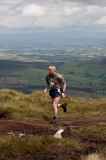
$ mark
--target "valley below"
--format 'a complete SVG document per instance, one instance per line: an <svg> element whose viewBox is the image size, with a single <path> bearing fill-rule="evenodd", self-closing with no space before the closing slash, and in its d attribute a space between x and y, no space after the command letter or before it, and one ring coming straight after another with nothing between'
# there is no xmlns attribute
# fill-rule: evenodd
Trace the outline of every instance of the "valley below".
<svg viewBox="0 0 106 160"><path fill-rule="evenodd" d="M54 49L50 48L52 49L36 49L29 52L28 51L24 52L19 51L15 50L8 50L0 51L0 88L6 88L15 89L29 93L33 91L34 90L40 90L44 89L46 85L45 82L45 77L47 73L47 69L48 65L56 65L60 73L62 73L67 81L67 87L68 85L67 94L69 94L79 96L87 96L96 97L101 96L101 97L106 95L106 49L104 48L82 48L58 49Z"/></svg>

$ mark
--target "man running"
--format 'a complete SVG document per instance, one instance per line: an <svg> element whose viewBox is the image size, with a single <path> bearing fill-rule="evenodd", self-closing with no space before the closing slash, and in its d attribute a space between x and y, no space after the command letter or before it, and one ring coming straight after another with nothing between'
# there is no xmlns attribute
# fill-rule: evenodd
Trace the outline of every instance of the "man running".
<svg viewBox="0 0 106 160"><path fill-rule="evenodd" d="M61 105L60 103L61 97L65 97L66 85L66 81L65 81L63 76L59 73L57 71L55 66L49 66L48 69L48 75L46 77L47 88L44 90L45 94L48 90L49 92L49 94L52 100L52 103L54 114L53 120L57 120L58 116L58 110L60 107L63 108L64 113L65 112L67 112L67 104L65 103Z"/></svg>

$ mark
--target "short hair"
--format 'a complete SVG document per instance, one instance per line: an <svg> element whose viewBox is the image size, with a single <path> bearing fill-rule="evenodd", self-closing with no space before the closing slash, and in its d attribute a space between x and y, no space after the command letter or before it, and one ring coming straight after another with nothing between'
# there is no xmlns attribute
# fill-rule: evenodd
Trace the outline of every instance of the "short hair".
<svg viewBox="0 0 106 160"><path fill-rule="evenodd" d="M56 70L56 66L49 66L48 69L53 70L55 73L57 69Z"/></svg>

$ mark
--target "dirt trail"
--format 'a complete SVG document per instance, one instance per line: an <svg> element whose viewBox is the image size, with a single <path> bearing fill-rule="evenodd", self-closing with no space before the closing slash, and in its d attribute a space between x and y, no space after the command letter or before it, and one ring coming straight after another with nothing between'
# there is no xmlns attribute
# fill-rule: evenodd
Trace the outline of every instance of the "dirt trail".
<svg viewBox="0 0 106 160"><path fill-rule="evenodd" d="M71 120L73 119L64 119L62 120L62 124L65 126L72 126L76 128L78 128L84 126L100 125L103 124L101 125L106 125L106 117L93 117L88 119L86 118L81 118L77 120L75 119Z"/></svg>
<svg viewBox="0 0 106 160"><path fill-rule="evenodd" d="M48 124L43 122L43 123L37 120L33 122L22 121L8 120L0 120L0 134L5 133L5 134L9 132L19 133L32 134L37 135L35 134L40 135L52 135L55 130L51 127L52 128L48 127Z"/></svg>
<svg viewBox="0 0 106 160"><path fill-rule="evenodd" d="M21 121L11 120L1 119L0 122L0 134L7 134L9 132L21 133L39 135L53 135L56 131L59 126L50 125L47 121L33 120L35 121ZM106 117L100 117L98 118L93 118L89 120L90 119L83 119L83 118L78 120L66 119L61 119L60 122L61 120L60 126L64 127L66 132L65 136L69 136L70 138L70 132L68 132L66 131L70 128L77 128L96 125L101 125L101 124L106 126Z"/></svg>
<svg viewBox="0 0 106 160"><path fill-rule="evenodd" d="M34 158L30 155L24 155L24 157L17 157L17 160L32 160L36 159L43 160L54 160L59 159L57 160L62 160L71 159L69 158L76 160L80 159L79 157L84 154L84 155L90 153L95 152L97 149L97 143L100 144L106 144L106 139L98 139L98 137L83 137L78 133L79 134L74 133L73 128L77 128L75 129L82 127L100 125L106 125L106 117L101 117L97 118L87 119L83 118L78 120L74 119L61 119L61 126L64 127L65 131L64 129L63 137L67 137L72 139L74 138L80 140L81 143L84 144L84 150L80 150L74 149L66 148L62 146L52 146L53 149L52 150L50 149L48 153L49 154L37 153ZM51 135L53 136L57 130L57 129L60 125L57 127L48 123L48 121L35 120L33 121L20 121L4 119L1 119L0 122L0 134L6 135L12 133L16 135L16 136L20 134L20 133L24 133L26 135L30 135L30 134L42 136L42 135L49 136L47 135Z"/></svg>

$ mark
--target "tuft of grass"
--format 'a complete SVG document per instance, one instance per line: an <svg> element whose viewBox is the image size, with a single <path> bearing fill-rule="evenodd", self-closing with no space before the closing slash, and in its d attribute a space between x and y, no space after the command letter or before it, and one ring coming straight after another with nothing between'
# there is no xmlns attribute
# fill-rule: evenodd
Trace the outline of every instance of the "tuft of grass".
<svg viewBox="0 0 106 160"><path fill-rule="evenodd" d="M3 136L1 137L0 138L0 159L4 160L6 157L6 160L8 160L21 157L28 155L34 159L34 157L39 157L39 159L42 155L46 157L51 157L51 158L55 156L56 155L58 156L63 153L63 157L65 156L67 157L66 153L67 151L70 152L70 156L73 152L81 152L82 148L81 144L75 140L67 139L63 140L65 139L60 140L54 139L55 138L49 136L47 137L32 136L21 138L19 138L15 136Z"/></svg>
<svg viewBox="0 0 106 160"><path fill-rule="evenodd" d="M34 92L31 94L26 94L12 90L1 90L0 93L0 112L4 111L9 113L9 118L14 119L39 119L39 118L43 120L46 118L44 117L50 118L52 115L52 109L50 97L42 92ZM63 98L62 102L66 102L68 105L68 113L66 114L63 113L61 109L60 116L63 117L69 117L73 118L78 119L82 117L84 118L97 117L99 116L104 117L106 116L106 98L92 99L91 98L87 99L75 97L68 97L64 99Z"/></svg>
<svg viewBox="0 0 106 160"><path fill-rule="evenodd" d="M24 158L22 159L28 159L25 157L29 157L29 160L39 159L43 160L43 158L48 159L62 158L60 159L62 160L70 159L75 160L80 160L80 156L85 152L83 151L87 149L87 146L76 139L64 138L66 139L57 140L50 136L28 136L21 138L20 138L17 136L0 136L0 159L3 160L11 160L16 159L20 160L23 156ZM103 150L102 149L102 154L105 153L106 149L105 147L103 152ZM99 151L98 149L98 153L101 153L100 149ZM105 157L105 154L104 155Z"/></svg>
<svg viewBox="0 0 106 160"><path fill-rule="evenodd" d="M15 119L19 119L36 118L34 119L41 118L41 119L45 116L43 115L47 115L47 117L50 113L51 112L50 103L48 100L49 98L41 93L39 92L35 94L34 92L32 95L28 95L18 92L17 92L13 90L4 90L0 92L0 111L5 110L3 111L8 111L10 114L11 118Z"/></svg>

